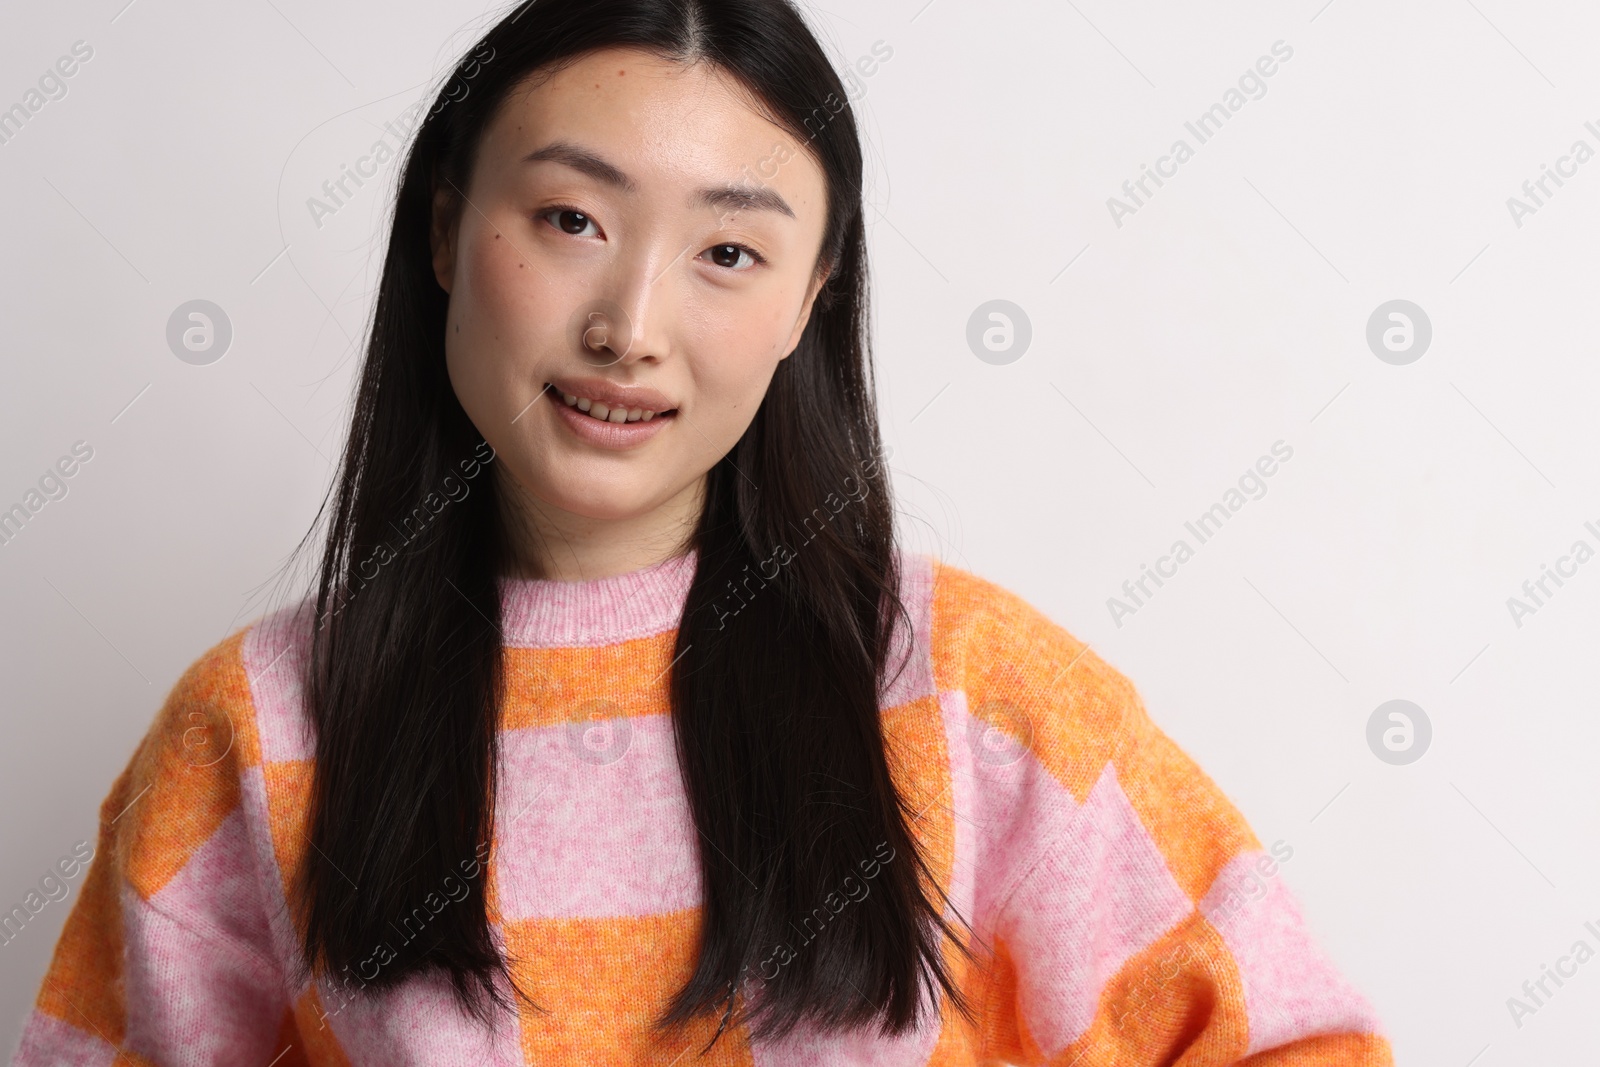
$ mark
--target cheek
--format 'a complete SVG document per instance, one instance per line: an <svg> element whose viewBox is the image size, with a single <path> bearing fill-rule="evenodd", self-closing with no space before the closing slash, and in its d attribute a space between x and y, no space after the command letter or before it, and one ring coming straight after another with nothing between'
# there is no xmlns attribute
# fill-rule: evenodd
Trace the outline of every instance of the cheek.
<svg viewBox="0 0 1600 1067"><path fill-rule="evenodd" d="M553 295L548 286L510 242L485 224L464 245L457 291L452 297L453 311L462 332L514 340L547 319L546 306Z"/></svg>
<svg viewBox="0 0 1600 1067"><path fill-rule="evenodd" d="M698 331L700 337L694 344L695 351L714 355L715 359L705 361L715 384L706 386L709 393L713 388L725 401L752 406L759 403L771 376L781 360L792 327L793 315L787 308L763 303L731 312L723 308L714 316L708 316L706 327Z"/></svg>
<svg viewBox="0 0 1600 1067"><path fill-rule="evenodd" d="M560 339L550 335L549 324L560 320L554 309L560 298L538 276L509 242L486 226L464 241L452 291L446 334L447 366L452 384L465 409L491 441L484 422L492 422L505 406L525 404L523 384L535 377L540 353L550 350Z"/></svg>
<svg viewBox="0 0 1600 1067"><path fill-rule="evenodd" d="M707 415L734 429L735 439L753 417L763 398L782 355L781 341L767 316L742 316L731 322L724 320L713 334L695 342L696 390Z"/></svg>

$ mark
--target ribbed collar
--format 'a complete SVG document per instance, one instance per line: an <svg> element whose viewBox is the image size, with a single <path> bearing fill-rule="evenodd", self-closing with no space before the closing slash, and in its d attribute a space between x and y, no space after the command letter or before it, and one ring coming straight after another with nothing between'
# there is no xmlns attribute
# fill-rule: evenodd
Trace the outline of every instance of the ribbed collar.
<svg viewBox="0 0 1600 1067"><path fill-rule="evenodd" d="M568 581L499 577L505 645L509 647L553 648L573 646L594 647L656 635L677 628L695 570L697 554L692 550L635 572L591 580Z"/></svg>

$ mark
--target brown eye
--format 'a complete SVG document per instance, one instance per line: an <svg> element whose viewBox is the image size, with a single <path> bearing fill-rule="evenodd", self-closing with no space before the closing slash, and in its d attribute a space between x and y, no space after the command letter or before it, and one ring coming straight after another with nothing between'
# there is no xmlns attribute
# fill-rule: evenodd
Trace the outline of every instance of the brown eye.
<svg viewBox="0 0 1600 1067"><path fill-rule="evenodd" d="M707 249L706 253L716 265L735 270L746 270L762 261L761 257L751 249L739 244L723 244ZM743 267L739 266L739 259L741 255L749 257L749 263Z"/></svg>
<svg viewBox="0 0 1600 1067"><path fill-rule="evenodd" d="M594 224L593 219L585 213L572 208L555 207L542 212L540 216L565 233L572 235L584 235Z"/></svg>
<svg viewBox="0 0 1600 1067"><path fill-rule="evenodd" d="M569 210L561 210L556 212L558 221L557 225L565 232L576 235L585 232L591 221L588 216L580 212Z"/></svg>

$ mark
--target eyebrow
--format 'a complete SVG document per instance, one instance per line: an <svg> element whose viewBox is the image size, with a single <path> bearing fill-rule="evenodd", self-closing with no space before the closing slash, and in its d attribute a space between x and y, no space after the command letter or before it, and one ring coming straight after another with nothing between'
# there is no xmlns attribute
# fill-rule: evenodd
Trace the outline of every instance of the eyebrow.
<svg viewBox="0 0 1600 1067"><path fill-rule="evenodd" d="M523 159L524 163L555 162L564 164L600 182L629 193L637 191L637 184L620 169L591 151L570 142L556 141L530 153ZM695 192L693 199L704 206L724 209L773 211L795 219L794 211L777 192L767 187L731 183L723 186L701 188Z"/></svg>

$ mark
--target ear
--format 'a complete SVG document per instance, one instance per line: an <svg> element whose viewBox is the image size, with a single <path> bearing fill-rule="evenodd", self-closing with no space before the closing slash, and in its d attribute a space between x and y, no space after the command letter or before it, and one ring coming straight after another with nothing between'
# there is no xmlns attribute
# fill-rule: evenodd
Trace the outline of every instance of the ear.
<svg viewBox="0 0 1600 1067"><path fill-rule="evenodd" d="M813 280L790 337L786 343L784 352L780 359L786 359L796 348L808 323L813 306L818 295L831 276L832 269L830 266L827 271L819 273Z"/></svg>
<svg viewBox="0 0 1600 1067"><path fill-rule="evenodd" d="M436 280L442 289L448 294L452 290L459 214L454 193L443 183L436 183L431 208L430 231L430 244L432 255L432 264Z"/></svg>

